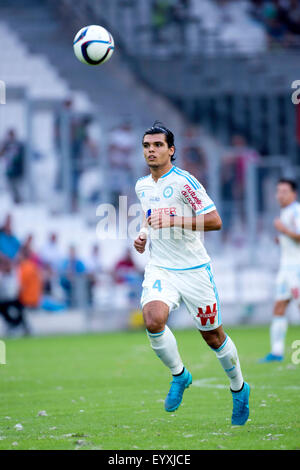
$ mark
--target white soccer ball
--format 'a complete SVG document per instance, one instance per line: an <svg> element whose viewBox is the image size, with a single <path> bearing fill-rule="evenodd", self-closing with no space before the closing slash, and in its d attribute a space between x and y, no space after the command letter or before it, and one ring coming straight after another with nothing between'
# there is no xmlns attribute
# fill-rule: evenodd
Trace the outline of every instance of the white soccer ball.
<svg viewBox="0 0 300 470"><path fill-rule="evenodd" d="M114 41L112 36L104 27L97 25L92 25L81 28L75 36L73 43L74 52L79 61L85 64L92 65L98 65L102 64L110 59L114 50Z"/></svg>

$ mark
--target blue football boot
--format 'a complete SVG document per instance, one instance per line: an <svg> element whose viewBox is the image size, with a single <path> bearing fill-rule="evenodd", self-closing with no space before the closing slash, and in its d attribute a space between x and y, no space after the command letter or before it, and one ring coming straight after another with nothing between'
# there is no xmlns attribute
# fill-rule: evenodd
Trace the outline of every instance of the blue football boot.
<svg viewBox="0 0 300 470"><path fill-rule="evenodd" d="M165 401L165 410L169 412L175 411L181 404L184 391L192 382L192 376L190 372L185 368L184 371L181 375L177 376L173 376L173 380L172 380L170 389Z"/></svg>
<svg viewBox="0 0 300 470"><path fill-rule="evenodd" d="M241 391L237 392L231 391L233 399L233 403L232 422L231 420L232 425L244 425L248 419L249 415L249 404L250 386L244 381L244 385Z"/></svg>
<svg viewBox="0 0 300 470"><path fill-rule="evenodd" d="M279 362L283 360L284 357L281 355L275 355L271 353L269 353L263 358L259 360L259 363Z"/></svg>

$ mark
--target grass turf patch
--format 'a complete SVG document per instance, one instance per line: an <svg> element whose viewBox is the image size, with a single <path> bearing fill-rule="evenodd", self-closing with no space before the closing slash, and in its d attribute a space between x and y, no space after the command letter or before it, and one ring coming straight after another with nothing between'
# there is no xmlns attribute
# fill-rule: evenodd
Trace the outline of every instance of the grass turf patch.
<svg viewBox="0 0 300 470"><path fill-rule="evenodd" d="M156 357L144 332L15 339L5 340L7 364L0 366L1 399L0 404L0 449L159 449L163 450L178 449L184 450L201 449L300 449L300 366L292 363L292 342L300 337L300 327L290 327L288 331L286 357L282 363L258 364L257 360L268 352L269 332L267 327L226 329L237 346L245 380L251 385L250 406L250 419L244 427L231 427L232 400L228 380L213 352L204 342L196 330L188 330L175 332L182 359L193 375L193 384L185 391L182 405L175 413L164 412L164 399L169 389L170 373ZM15 429L16 424L22 424L22 430ZM45 410L46 416L38 415Z"/></svg>

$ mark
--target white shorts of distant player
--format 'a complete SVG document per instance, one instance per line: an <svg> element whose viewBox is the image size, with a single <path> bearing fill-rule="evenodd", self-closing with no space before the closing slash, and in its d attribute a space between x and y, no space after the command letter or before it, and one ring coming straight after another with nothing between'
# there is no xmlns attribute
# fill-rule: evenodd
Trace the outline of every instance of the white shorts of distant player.
<svg viewBox="0 0 300 470"><path fill-rule="evenodd" d="M275 298L277 301L284 300L291 300L293 299L300 303L300 266L292 267L284 267L280 269L277 275L276 282L276 293Z"/></svg>
<svg viewBox="0 0 300 470"><path fill-rule="evenodd" d="M215 283L210 263L206 263L200 268L182 271L170 270L150 265L146 266L141 299L141 307L152 301L161 301L168 305L171 311L179 307L182 300L184 302L198 329L204 331L213 330L221 325L221 317L218 293Z"/></svg>

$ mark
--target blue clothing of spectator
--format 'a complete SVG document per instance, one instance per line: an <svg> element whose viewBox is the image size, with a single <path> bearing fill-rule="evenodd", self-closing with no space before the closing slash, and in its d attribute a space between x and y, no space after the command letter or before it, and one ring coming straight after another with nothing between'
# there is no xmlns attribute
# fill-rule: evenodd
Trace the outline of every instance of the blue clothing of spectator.
<svg viewBox="0 0 300 470"><path fill-rule="evenodd" d="M86 268L84 264L81 260L77 259L72 259L66 258L62 263L62 270L61 268L62 273L68 273L77 274L84 273L86 270Z"/></svg>
<svg viewBox="0 0 300 470"><path fill-rule="evenodd" d="M0 233L0 252L6 256L11 259L15 258L19 250L21 245L17 238L13 235L11 234L7 234L5 231L1 230Z"/></svg>

